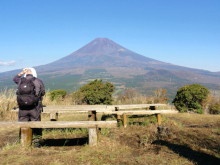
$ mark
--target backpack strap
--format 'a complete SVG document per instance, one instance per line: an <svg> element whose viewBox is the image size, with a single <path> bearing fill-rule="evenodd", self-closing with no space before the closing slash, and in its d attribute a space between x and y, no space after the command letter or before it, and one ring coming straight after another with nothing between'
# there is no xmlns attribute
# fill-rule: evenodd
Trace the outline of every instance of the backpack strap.
<svg viewBox="0 0 220 165"><path fill-rule="evenodd" d="M19 81L18 81L16 94L19 95L20 95L20 94L18 89L23 80L27 78L24 77L21 77Z"/></svg>
<svg viewBox="0 0 220 165"><path fill-rule="evenodd" d="M36 94L36 86L34 82L36 78L34 77L33 77L30 79L34 85L34 92L33 90L35 96Z"/></svg>

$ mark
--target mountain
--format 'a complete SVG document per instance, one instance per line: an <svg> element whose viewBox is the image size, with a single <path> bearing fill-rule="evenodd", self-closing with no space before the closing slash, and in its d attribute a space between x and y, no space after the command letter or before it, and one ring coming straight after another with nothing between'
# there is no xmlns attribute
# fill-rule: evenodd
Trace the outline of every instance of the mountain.
<svg viewBox="0 0 220 165"><path fill-rule="evenodd" d="M125 88L136 88L145 93L152 93L152 91L158 88L165 88L173 96L178 88L184 85L194 83L199 83L209 88L209 89L218 90L220 86L220 72L211 72L204 70L189 68L167 63L143 56L136 53L106 38L97 38L71 54L51 63L35 67L41 79L45 82L45 86L50 89L57 89L59 88L71 90L76 90L82 85L94 79L102 79L114 83L118 90L121 90ZM18 70L0 73L0 87L13 86L11 80L15 74L19 72Z"/></svg>
<svg viewBox="0 0 220 165"><path fill-rule="evenodd" d="M104 38L97 38L85 46L69 55L63 58L49 64L42 66L39 67L40 71L42 69L45 71L57 71L61 69L73 69L81 67L86 68L98 68L96 67L104 68L127 67L125 68L134 67L142 68L146 67L146 64L151 65L159 64L161 65L166 64L159 61L149 58L143 56L133 52L123 47L108 39Z"/></svg>

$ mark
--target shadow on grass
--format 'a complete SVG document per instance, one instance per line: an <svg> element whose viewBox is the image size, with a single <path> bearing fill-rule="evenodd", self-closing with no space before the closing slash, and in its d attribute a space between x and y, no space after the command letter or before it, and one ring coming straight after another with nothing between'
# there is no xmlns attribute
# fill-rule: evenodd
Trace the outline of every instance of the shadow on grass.
<svg viewBox="0 0 220 165"><path fill-rule="evenodd" d="M193 150L192 149L188 147L183 145L173 144L169 142L161 140L158 140L153 142L153 144L155 144L165 146L172 150L174 152L180 155L181 156L186 158L198 165L215 165L220 164L220 159L211 155L201 152Z"/></svg>
<svg viewBox="0 0 220 165"><path fill-rule="evenodd" d="M41 146L80 146L84 145L88 143L88 138L75 138L73 139L44 139L42 143L41 141Z"/></svg>

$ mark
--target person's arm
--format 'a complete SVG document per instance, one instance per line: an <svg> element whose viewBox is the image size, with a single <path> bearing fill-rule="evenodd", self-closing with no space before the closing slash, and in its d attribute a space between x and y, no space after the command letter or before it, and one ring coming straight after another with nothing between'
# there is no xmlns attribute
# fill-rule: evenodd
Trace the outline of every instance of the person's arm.
<svg viewBox="0 0 220 165"><path fill-rule="evenodd" d="M41 96L44 96L45 94L45 87L43 82L42 81L43 80L40 80L41 82Z"/></svg>
<svg viewBox="0 0 220 165"><path fill-rule="evenodd" d="M18 84L23 74L24 76L25 72L25 69L22 70L22 71L13 78L13 81L17 84Z"/></svg>
<svg viewBox="0 0 220 165"><path fill-rule="evenodd" d="M35 92L37 96L44 96L45 94L45 88L43 83L40 79L36 78L38 79L35 79L34 84L35 82Z"/></svg>

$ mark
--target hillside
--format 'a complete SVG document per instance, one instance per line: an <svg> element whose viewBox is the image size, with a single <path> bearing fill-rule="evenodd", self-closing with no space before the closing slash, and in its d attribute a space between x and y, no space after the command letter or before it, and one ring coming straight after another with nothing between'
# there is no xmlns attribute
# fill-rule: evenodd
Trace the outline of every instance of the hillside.
<svg viewBox="0 0 220 165"><path fill-rule="evenodd" d="M106 38L97 38L86 45L67 56L48 64L39 66L35 66L39 76L45 83L47 89L57 89L59 88L71 90L75 90L82 85L94 79L102 79L114 83L117 89L121 90L125 88L136 88L144 92L150 93L157 88L166 88L171 95L175 94L176 89L186 84L197 83L204 85L210 89L217 90L220 86L220 76L219 72L211 72L204 70L194 69L171 64L163 62L140 55ZM15 74L20 71L13 71L0 73L0 88L9 87L14 87L14 86L11 80Z"/></svg>

